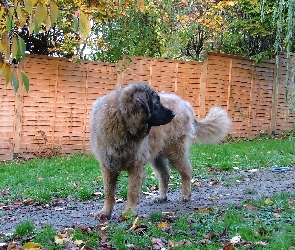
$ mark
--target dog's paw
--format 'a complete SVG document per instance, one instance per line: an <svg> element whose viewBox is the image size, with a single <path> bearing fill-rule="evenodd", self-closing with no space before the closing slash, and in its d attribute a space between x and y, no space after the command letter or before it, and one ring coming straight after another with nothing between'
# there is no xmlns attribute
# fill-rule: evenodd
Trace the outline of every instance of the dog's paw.
<svg viewBox="0 0 295 250"><path fill-rule="evenodd" d="M98 220L103 223L106 222L111 219L111 214L104 213L100 211L101 212L96 213L95 215L95 219Z"/></svg>
<svg viewBox="0 0 295 250"><path fill-rule="evenodd" d="M191 196L181 196L180 201L181 202L187 202L191 200Z"/></svg>
<svg viewBox="0 0 295 250"><path fill-rule="evenodd" d="M159 204L163 203L166 203L168 201L167 198L168 197L163 197L165 198L158 196L152 199L152 203L161 203Z"/></svg>

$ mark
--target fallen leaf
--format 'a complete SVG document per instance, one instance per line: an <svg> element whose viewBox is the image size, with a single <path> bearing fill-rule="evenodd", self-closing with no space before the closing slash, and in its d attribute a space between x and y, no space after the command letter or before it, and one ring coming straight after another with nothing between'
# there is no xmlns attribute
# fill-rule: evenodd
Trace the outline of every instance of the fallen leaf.
<svg viewBox="0 0 295 250"><path fill-rule="evenodd" d="M260 242L256 242L253 244L263 246L267 246L267 243L266 243L262 241L258 241Z"/></svg>
<svg viewBox="0 0 295 250"><path fill-rule="evenodd" d="M134 250L140 249L139 246L138 246L134 244L126 244L126 246L125 244L126 248L131 249L136 249Z"/></svg>
<svg viewBox="0 0 295 250"><path fill-rule="evenodd" d="M261 227L258 229L258 233L261 235L263 235L267 234L267 231L262 227Z"/></svg>
<svg viewBox="0 0 295 250"><path fill-rule="evenodd" d="M105 232L108 227L109 226L103 226L105 227L101 227L99 231L100 231L101 241L103 243L107 243L108 238L107 237L106 232Z"/></svg>
<svg viewBox="0 0 295 250"><path fill-rule="evenodd" d="M133 231L139 227L140 223L139 217L137 216L133 223L133 225L128 229L131 231Z"/></svg>
<svg viewBox="0 0 295 250"><path fill-rule="evenodd" d="M211 243L211 241L207 239L202 239L201 238L200 243L204 245L208 243Z"/></svg>
<svg viewBox="0 0 295 250"><path fill-rule="evenodd" d="M236 248L232 245L234 244L230 243L226 245L221 249L224 250L236 250Z"/></svg>
<svg viewBox="0 0 295 250"><path fill-rule="evenodd" d="M202 182L195 182L194 181L193 186L199 187L204 183Z"/></svg>
<svg viewBox="0 0 295 250"><path fill-rule="evenodd" d="M101 192L95 192L91 195L95 197L103 196L103 193Z"/></svg>
<svg viewBox="0 0 295 250"><path fill-rule="evenodd" d="M258 210L257 207L256 207L251 204L247 204L243 206L250 211L257 211Z"/></svg>
<svg viewBox="0 0 295 250"><path fill-rule="evenodd" d="M270 206L274 205L274 201L270 200L272 199L267 198L264 202L265 205Z"/></svg>
<svg viewBox="0 0 295 250"><path fill-rule="evenodd" d="M27 250L41 249L42 247L42 245L32 242L28 242L24 244L23 247L24 250L29 249Z"/></svg>
<svg viewBox="0 0 295 250"><path fill-rule="evenodd" d="M0 190L0 196L7 196L10 192L10 190L8 189L4 190Z"/></svg>
<svg viewBox="0 0 295 250"><path fill-rule="evenodd" d="M233 237L230 241L230 243L235 244L237 244L241 242L242 240L241 236L239 235L237 235Z"/></svg>
<svg viewBox="0 0 295 250"><path fill-rule="evenodd" d="M15 205L22 205L23 204L21 200L14 200L13 203Z"/></svg>
<svg viewBox="0 0 295 250"><path fill-rule="evenodd" d="M74 244L78 246L83 244L85 242L82 240L76 240L75 239Z"/></svg>
<svg viewBox="0 0 295 250"><path fill-rule="evenodd" d="M5 211L11 210L11 207L7 206L1 206L0 209L3 210L7 210Z"/></svg>
<svg viewBox="0 0 295 250"><path fill-rule="evenodd" d="M185 245L186 245L190 246L191 244L192 243L188 240L181 240L175 243L173 240L169 239L168 242L169 246L172 248L179 248Z"/></svg>
<svg viewBox="0 0 295 250"><path fill-rule="evenodd" d="M227 232L227 228L224 228L222 232L219 237L222 238L227 238L228 237Z"/></svg>
<svg viewBox="0 0 295 250"><path fill-rule="evenodd" d="M273 216L277 218L281 218L282 217L282 213L278 212L276 213L272 213Z"/></svg>
<svg viewBox="0 0 295 250"><path fill-rule="evenodd" d="M219 181L217 180L212 181L210 183L211 185L215 185L219 183Z"/></svg>
<svg viewBox="0 0 295 250"><path fill-rule="evenodd" d="M170 215L171 216L175 214L175 212L169 211L163 211L162 214L165 215L169 216Z"/></svg>
<svg viewBox="0 0 295 250"><path fill-rule="evenodd" d="M157 225L158 228L163 230L166 231L170 228L169 224L165 221L161 222Z"/></svg>
<svg viewBox="0 0 295 250"><path fill-rule="evenodd" d="M193 211L196 213L206 214L204 213L210 213L214 211L216 209L212 208L204 208L206 207L202 208L196 209Z"/></svg>
<svg viewBox="0 0 295 250"><path fill-rule="evenodd" d="M219 200L219 197L209 197L210 200L214 201L215 200Z"/></svg>
<svg viewBox="0 0 295 250"><path fill-rule="evenodd" d="M58 237L60 236L55 236L54 238L54 242L57 244L64 244L64 242L63 238Z"/></svg>
<svg viewBox="0 0 295 250"><path fill-rule="evenodd" d="M158 187L155 185L154 185L150 187L150 190L153 191L158 190Z"/></svg>
<svg viewBox="0 0 295 250"><path fill-rule="evenodd" d="M134 231L135 233L140 234L144 233L148 228L146 225L139 225Z"/></svg>
<svg viewBox="0 0 295 250"><path fill-rule="evenodd" d="M152 247L154 247L151 249L155 250L159 250L164 248L165 246L165 245L162 239L160 238L153 238L151 239L152 243Z"/></svg>
<svg viewBox="0 0 295 250"><path fill-rule="evenodd" d="M9 244L8 242L7 250L21 249L18 245L18 243L16 242L10 242Z"/></svg>
<svg viewBox="0 0 295 250"><path fill-rule="evenodd" d="M28 199L24 199L23 202L24 205L29 205L34 203L34 199L30 198L26 198Z"/></svg>
<svg viewBox="0 0 295 250"><path fill-rule="evenodd" d="M218 236L217 233L213 232L212 232L208 234L206 234L205 233L204 238L210 240Z"/></svg>

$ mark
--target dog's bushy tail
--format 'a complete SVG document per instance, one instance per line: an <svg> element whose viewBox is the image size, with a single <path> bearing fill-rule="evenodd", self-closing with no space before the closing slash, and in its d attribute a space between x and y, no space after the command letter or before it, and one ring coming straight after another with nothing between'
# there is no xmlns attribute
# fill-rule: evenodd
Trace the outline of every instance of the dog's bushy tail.
<svg viewBox="0 0 295 250"><path fill-rule="evenodd" d="M203 119L199 121L195 121L195 126L196 130L195 135L196 142L203 143L217 143L221 141L225 138L229 131L231 125L231 121L226 111L220 107L216 106L215 106L210 109L210 110L207 116Z"/></svg>

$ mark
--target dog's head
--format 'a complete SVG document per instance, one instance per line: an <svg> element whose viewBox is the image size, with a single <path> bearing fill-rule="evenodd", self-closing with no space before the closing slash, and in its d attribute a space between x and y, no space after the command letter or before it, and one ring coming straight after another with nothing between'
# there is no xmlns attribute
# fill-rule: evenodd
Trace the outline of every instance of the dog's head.
<svg viewBox="0 0 295 250"><path fill-rule="evenodd" d="M119 107L125 123L127 127L131 134L137 137L143 137L147 135L149 131L152 126L158 126L166 124L171 122L175 115L173 111L163 106L160 101L160 97L158 95L148 84L142 83L132 84L122 89L118 92L119 96Z"/></svg>

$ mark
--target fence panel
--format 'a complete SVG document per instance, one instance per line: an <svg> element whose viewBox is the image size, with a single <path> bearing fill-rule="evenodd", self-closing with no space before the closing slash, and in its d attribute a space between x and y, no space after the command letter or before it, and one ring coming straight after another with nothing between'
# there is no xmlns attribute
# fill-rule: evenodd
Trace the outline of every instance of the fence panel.
<svg viewBox="0 0 295 250"><path fill-rule="evenodd" d="M287 59L284 53L280 59L279 82L275 83L275 63L271 61L264 62L257 65L252 61L246 58L213 53L209 53L204 62L190 62L140 57L135 57L130 60L125 58L117 64L83 61L79 64L74 64L66 59L31 55L25 58L24 69L30 80L30 90L27 94L22 86L16 94L10 84L6 86L2 77L0 87L0 159L11 159L16 152L20 157L32 157L46 153L51 154L56 150L63 153L69 153L77 151L90 152L89 137L89 120L93 102L99 97L106 94L115 89L133 82L147 82L157 90L162 90L176 93L193 104L198 119L205 116L212 105L220 105L228 111L232 119L232 137L255 137L261 132L277 132L293 129L294 115L288 113L291 103L292 85L288 85L288 94L286 103L286 78L291 79L287 65Z"/></svg>
<svg viewBox="0 0 295 250"><path fill-rule="evenodd" d="M271 122L273 102L274 94L273 90L274 68L274 62L263 62L255 66L254 73L254 82L252 90L251 107L250 119L251 123L250 124L249 137L253 137L258 135L259 133L263 133L271 130Z"/></svg>

